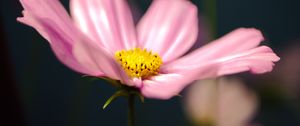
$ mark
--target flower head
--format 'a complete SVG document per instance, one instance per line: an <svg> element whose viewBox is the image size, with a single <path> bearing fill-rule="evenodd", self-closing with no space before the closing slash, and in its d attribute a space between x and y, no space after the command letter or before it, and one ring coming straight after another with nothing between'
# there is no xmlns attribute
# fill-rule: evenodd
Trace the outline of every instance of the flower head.
<svg viewBox="0 0 300 126"><path fill-rule="evenodd" d="M163 0L154 0L148 10L135 27L130 10L125 0L70 0L71 13L71 17L58 0L20 0L24 8L23 17L18 18L17 20L33 27L49 42L54 52L60 61L72 69L81 73L98 77L107 77L112 79L119 80L124 84L138 88L143 95L149 98L167 99L178 94L184 87L195 80L231 74L246 71L250 71L256 73L262 73L271 71L274 64L279 59L268 46L258 46L263 39L262 34L258 30L251 28L240 28L209 44L196 50L189 54L184 55L191 47L195 42L198 32L198 27L197 8L190 1L184 0L169 1Z"/></svg>

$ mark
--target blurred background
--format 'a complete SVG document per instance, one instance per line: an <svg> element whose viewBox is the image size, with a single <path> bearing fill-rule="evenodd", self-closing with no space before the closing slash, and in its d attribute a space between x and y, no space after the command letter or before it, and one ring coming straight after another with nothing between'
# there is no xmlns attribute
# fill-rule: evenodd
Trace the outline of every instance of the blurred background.
<svg viewBox="0 0 300 126"><path fill-rule="evenodd" d="M220 37L236 28L243 27L254 27L262 30L267 40L264 44L271 46L281 59L276 65L273 72L262 75L252 75L248 73L243 73L230 76L229 80L237 80L242 90L238 88L228 91L225 83L237 83L221 79L215 80L212 85L221 83L220 87L204 90L197 90L198 94L206 91L211 95L204 96L200 94L195 97L201 103L189 103L190 89L193 85L182 92L183 97L175 97L167 101L147 99L144 104L136 101L136 119L138 126L172 126L215 125L230 125L216 120L223 120L215 117L215 113L228 114L224 117L229 117L235 113L244 114L243 122L240 126L252 125L259 126L300 126L300 13L300 0L216 0L216 4L209 0L192 0L199 7L200 28L201 32L198 45L202 45L211 40ZM21 16L22 8L18 0L0 0L0 7L0 92L1 96L0 113L0 126L98 126L102 125L109 126L119 126L127 124L127 102L125 98L120 98L112 102L110 106L104 110L101 108L104 103L114 92L114 88L104 81L92 81L87 79L67 68L57 60L46 41L32 28L17 22L16 18ZM146 10L151 2L150 0L129 0L137 21ZM193 107L203 103L207 104L199 111L206 116L203 118L191 113ZM214 99L216 96L219 101L223 97L230 101L211 102L206 99ZM229 92L247 92L222 96L223 90ZM68 0L61 0L68 10ZM243 93L248 98L240 97L233 97ZM238 115L231 120L238 120L242 115ZM204 108L211 105L216 106L211 108ZM240 107L239 111L230 111ZM233 104L220 104L224 102ZM203 81L198 83L208 83Z"/></svg>

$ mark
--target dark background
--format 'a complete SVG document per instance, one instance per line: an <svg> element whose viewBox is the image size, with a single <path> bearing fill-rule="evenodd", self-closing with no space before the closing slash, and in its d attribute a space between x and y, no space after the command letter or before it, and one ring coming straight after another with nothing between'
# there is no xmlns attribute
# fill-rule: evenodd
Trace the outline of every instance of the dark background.
<svg viewBox="0 0 300 126"><path fill-rule="evenodd" d="M55 58L47 42L33 29L17 22L16 18L21 15L22 8L18 0L0 0L0 6L0 74L1 72L0 91L1 100L0 109L0 126L102 126L120 126L126 124L127 108L126 99L120 98L115 101L106 109L102 111L101 107L104 103L114 92L114 88L102 80L94 82L88 79L82 78L80 74L74 72L63 65ZM255 27L263 31L267 39L269 45L280 55L287 47L300 42L300 2L299 0L217 0L217 38L239 27ZM260 94L261 100L260 108L256 116L253 120L267 126L300 126L299 100L290 100L277 93L266 93L260 90L259 86L252 86ZM183 98L176 97L166 101L147 99L144 104L137 102L136 107L137 121L137 125L150 126L158 125L171 126L181 126L190 125L185 116L182 105ZM141 12L145 12L151 1L131 0ZM203 9L202 1L193 0L200 10L200 16ZM246 74L241 76L250 81L263 79L250 77ZM68 6L68 0L63 0L64 5Z"/></svg>

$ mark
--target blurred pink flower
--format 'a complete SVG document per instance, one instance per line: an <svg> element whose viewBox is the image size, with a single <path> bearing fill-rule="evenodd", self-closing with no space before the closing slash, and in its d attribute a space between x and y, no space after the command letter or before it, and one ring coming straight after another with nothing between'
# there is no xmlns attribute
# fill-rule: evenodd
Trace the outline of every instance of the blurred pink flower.
<svg viewBox="0 0 300 126"><path fill-rule="evenodd" d="M154 1L138 24L134 26L131 13L126 0L70 0L71 18L58 0L20 0L24 8L23 16L16 20L31 26L37 30L44 38L48 40L54 52L60 61L75 71L85 74L98 77L107 77L112 79L119 80L126 85L138 88L144 96L150 98L167 99L178 94L185 86L195 80L231 74L246 71L250 71L256 73L262 73L271 71L274 64L279 59L268 46L258 46L263 39L261 32L252 28L240 28L219 39L214 41L207 45L194 51L188 55L184 55L194 43L197 37L198 27L197 8L190 1L184 0L171 1L159 0Z"/></svg>
<svg viewBox="0 0 300 126"><path fill-rule="evenodd" d="M192 120L196 124L202 124L220 126L249 126L249 123L254 114L257 107L257 103L258 101L256 95L245 87L244 86L241 80L234 78L231 79L227 78L222 78L219 80L204 80L198 81L189 88L185 101L187 114Z"/></svg>

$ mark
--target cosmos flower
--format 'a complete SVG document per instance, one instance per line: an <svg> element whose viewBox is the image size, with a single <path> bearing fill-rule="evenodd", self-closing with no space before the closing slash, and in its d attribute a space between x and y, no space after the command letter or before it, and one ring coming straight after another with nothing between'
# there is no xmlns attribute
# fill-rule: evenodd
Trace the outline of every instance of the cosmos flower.
<svg viewBox="0 0 300 126"><path fill-rule="evenodd" d="M203 125L226 126L249 126L255 124L250 124L251 119L252 119L256 109L258 105L258 100L254 92L245 87L243 82L239 79L235 78L226 78L224 77L218 80L203 80L197 81L191 86L187 92L187 95L185 101L185 109L187 114L190 118L192 122L193 122L197 125Z"/></svg>
<svg viewBox="0 0 300 126"><path fill-rule="evenodd" d="M263 37L260 31L252 28L240 28L209 44L194 51L189 54L185 54L195 42L198 33L198 27L197 8L190 1L184 0L175 0L171 2L166 0L154 0L148 10L135 27L129 7L125 0L70 0L70 7L71 17L58 0L20 0L24 8L23 17L19 17L17 20L34 28L48 41L55 54L60 61L70 68L78 72L88 75L98 77L105 77L117 80L129 86L137 88L147 98L168 99L176 95L187 85L195 80L231 74L246 71L250 71L256 73L262 73L271 71L274 64L279 59L268 46L258 46L263 39Z"/></svg>

